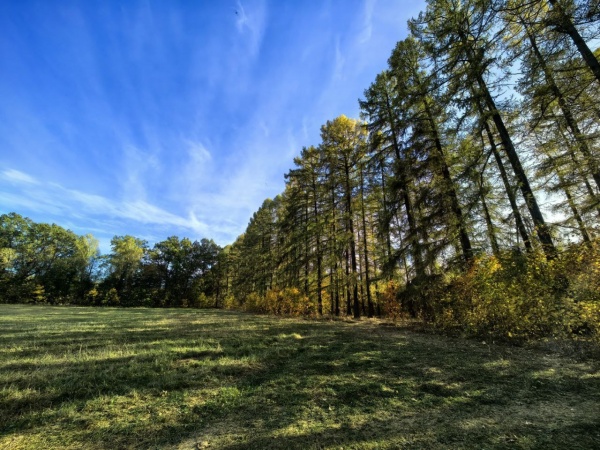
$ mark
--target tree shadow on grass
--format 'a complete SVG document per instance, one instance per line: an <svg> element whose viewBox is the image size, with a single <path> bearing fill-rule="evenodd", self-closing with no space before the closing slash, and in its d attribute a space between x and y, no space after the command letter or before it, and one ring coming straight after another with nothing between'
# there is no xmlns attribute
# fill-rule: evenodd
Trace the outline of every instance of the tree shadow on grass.
<svg viewBox="0 0 600 450"><path fill-rule="evenodd" d="M545 448L561 448L574 440L583 448L595 448L598 442L587 426L572 428L568 435L560 435L550 442L545 436L553 427L566 430L560 423L583 424L598 420L582 411L565 418L570 403L577 403L584 396L591 400L586 406L598 408L600 385L597 377L584 378L585 372L569 370L543 380L539 375L556 361L543 361L539 354L532 361L523 350L496 346L490 347L457 340L455 349L441 338L422 336L418 339L396 336L402 345L390 348L373 338L358 339L353 333L336 332L329 347L287 348L287 355L280 359L275 351L266 369L249 375L241 384L249 387L252 408L235 413L227 418L228 422L243 423L252 436L237 444L214 444L219 448L320 448L333 445L381 448L391 439L390 449L402 446L447 448L449 444L480 449L482 445L497 448L513 448L516 443L527 448L535 448L542 443ZM311 419L331 426L327 432L313 431L297 434ZM396 426L383 426L374 418L387 415ZM346 429L354 429L353 419L359 421L357 433L348 433ZM259 427L251 418L263 412ZM422 435L426 430L428 438L425 446ZM550 367L560 373L561 367Z"/></svg>
<svg viewBox="0 0 600 450"><path fill-rule="evenodd" d="M28 342L19 342L30 356L69 353L72 358L55 362L46 357L40 364L18 361L4 363L3 390L0 399L0 438L15 433L47 433L48 446L60 447L61 434L70 433L81 448L166 448L174 445L189 449L207 439L211 448L317 448L337 446L348 448L482 448L558 448L575 441L583 448L595 448L599 444L592 410L600 405L600 380L591 367L506 346L489 346L470 341L371 328L363 325L283 320L236 314L197 314L163 311L162 315L120 312L119 320L89 335L82 329L47 334L51 344L28 347ZM105 346L121 346L128 355L108 355L99 351ZM76 356L78 345L88 352L81 359ZM571 410L579 405L591 411ZM161 318L154 329L151 319ZM90 313L90 323L99 319Z"/></svg>

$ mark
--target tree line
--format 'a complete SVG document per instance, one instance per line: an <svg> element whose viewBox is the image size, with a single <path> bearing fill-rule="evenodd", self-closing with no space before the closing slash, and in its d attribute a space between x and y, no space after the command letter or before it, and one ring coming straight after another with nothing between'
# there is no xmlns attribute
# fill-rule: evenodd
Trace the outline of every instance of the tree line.
<svg viewBox="0 0 600 450"><path fill-rule="evenodd" d="M426 10L408 22L409 36L396 44L387 65L360 98L361 120L340 116L322 125L320 144L303 148L287 175L285 192L273 199L266 200L252 218L244 234L226 249L224 287L235 306L257 311L360 316L403 314L447 324L504 331L521 327L555 329L568 309L575 318L568 328L586 329L600 321L599 257L597 236L600 211L600 161L598 153L600 66L588 43L598 39L600 13L597 2L558 0L428 0Z"/></svg>
<svg viewBox="0 0 600 450"><path fill-rule="evenodd" d="M35 303L124 306L163 306L167 307L212 306L218 301L218 262L222 249L211 240L203 239L199 242L174 236L155 244L151 249L146 241L129 235L112 237L111 252L106 255L100 255L97 240L90 234L80 236L55 224L36 223L15 213L0 215L0 301L7 303L31 302Z"/></svg>

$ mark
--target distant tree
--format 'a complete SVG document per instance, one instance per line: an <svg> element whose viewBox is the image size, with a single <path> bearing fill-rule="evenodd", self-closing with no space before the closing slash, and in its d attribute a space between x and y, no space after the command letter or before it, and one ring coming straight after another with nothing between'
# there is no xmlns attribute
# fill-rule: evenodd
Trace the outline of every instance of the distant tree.
<svg viewBox="0 0 600 450"><path fill-rule="evenodd" d="M31 301L57 303L81 301L87 290L92 287L91 277L93 262L97 249L91 250L95 241L92 236L80 237L71 231L54 224L36 223L15 213L0 215L0 291L4 302L20 302Z"/></svg>
<svg viewBox="0 0 600 450"><path fill-rule="evenodd" d="M123 236L116 236L111 239L111 252L107 257L105 261L108 266L108 275L102 284L105 290L115 289L119 299L119 303L126 306L135 304L137 303L136 296L137 292L134 288L134 283L142 264L142 261L148 249L148 245L146 241L129 235Z"/></svg>

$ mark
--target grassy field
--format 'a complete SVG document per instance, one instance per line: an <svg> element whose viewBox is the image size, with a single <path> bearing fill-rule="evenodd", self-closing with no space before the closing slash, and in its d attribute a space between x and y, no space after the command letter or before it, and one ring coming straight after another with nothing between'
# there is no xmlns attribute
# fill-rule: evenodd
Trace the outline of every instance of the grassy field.
<svg viewBox="0 0 600 450"><path fill-rule="evenodd" d="M353 323L280 319L229 312L204 310L104 309L0 305L0 449L66 449L175 448L192 449L425 448L429 449L466 448L585 449L600 448L600 364L593 360L575 360L546 351L487 344L482 342L424 334L368 321Z"/></svg>

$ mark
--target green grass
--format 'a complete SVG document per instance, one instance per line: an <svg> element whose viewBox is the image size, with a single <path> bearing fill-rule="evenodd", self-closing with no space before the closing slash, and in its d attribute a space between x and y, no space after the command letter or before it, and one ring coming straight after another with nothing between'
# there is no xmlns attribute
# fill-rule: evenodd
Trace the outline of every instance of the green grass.
<svg viewBox="0 0 600 450"><path fill-rule="evenodd" d="M499 449L600 448L600 368L597 360L577 360L539 349L520 348L419 333L398 327L386 327L374 321L336 322L281 319L230 312L203 310L105 309L0 305L0 448L15 449L194 448L198 449L419 448L495 448Z"/></svg>

